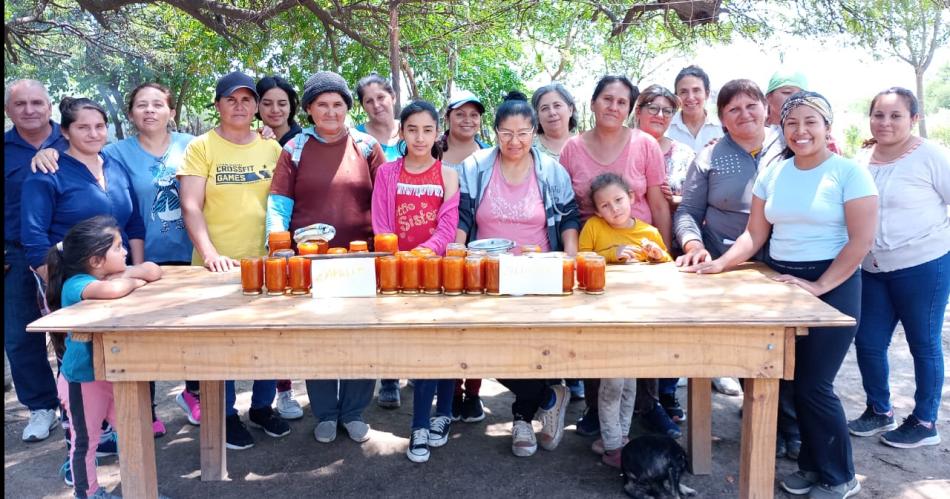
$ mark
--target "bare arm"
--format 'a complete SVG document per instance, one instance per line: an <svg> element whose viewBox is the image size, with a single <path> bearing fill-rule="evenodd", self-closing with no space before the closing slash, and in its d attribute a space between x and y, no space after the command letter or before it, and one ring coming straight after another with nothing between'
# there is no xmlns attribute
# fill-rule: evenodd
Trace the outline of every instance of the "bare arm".
<svg viewBox="0 0 950 499"><path fill-rule="evenodd" d="M133 265L137 265L145 261L144 254L144 239L130 239L129 242L131 258Z"/></svg>
<svg viewBox="0 0 950 499"><path fill-rule="evenodd" d="M871 248L877 225L878 209L878 196L866 196L849 201L844 204L845 216L848 234L848 241L838 254L825 272L814 282L802 279L789 275L782 275L775 277L776 281L791 283L799 286L816 296L820 296L838 287L852 275Z"/></svg>
<svg viewBox="0 0 950 499"><path fill-rule="evenodd" d="M771 225L765 217L764 212L765 200L753 195L749 220L746 229L724 255L714 260L702 262L683 268L682 271L687 272L705 273L709 274L722 272L730 269L752 257L769 239L771 232Z"/></svg>
<svg viewBox="0 0 950 499"><path fill-rule="evenodd" d="M123 297L129 294L136 289L145 285L146 281L142 279L124 277L110 280L97 280L88 284L83 290L82 295L82 299L114 299Z"/></svg>
<svg viewBox="0 0 950 499"><path fill-rule="evenodd" d="M202 177L179 175L181 204L186 229L192 242L204 261L204 267L213 272L226 272L239 265L237 261L224 255L220 255L210 239L206 222L203 212L205 197L206 179Z"/></svg>
<svg viewBox="0 0 950 499"><path fill-rule="evenodd" d="M647 188L646 197L648 203L651 211L653 224L658 230L667 248L672 247L672 220L670 210L669 202L664 195L660 186L652 186Z"/></svg>
<svg viewBox="0 0 950 499"><path fill-rule="evenodd" d="M570 256L575 256L578 251L578 230L573 228L571 229L567 229L561 232L562 243L563 247L562 250Z"/></svg>

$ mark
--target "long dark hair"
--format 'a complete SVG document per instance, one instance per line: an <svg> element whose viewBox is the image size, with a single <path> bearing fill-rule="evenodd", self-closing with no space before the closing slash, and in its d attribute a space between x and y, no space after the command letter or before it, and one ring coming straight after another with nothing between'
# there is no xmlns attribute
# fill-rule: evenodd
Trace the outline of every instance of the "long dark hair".
<svg viewBox="0 0 950 499"><path fill-rule="evenodd" d="M256 86L256 90L260 100L266 92L274 88L278 88L284 91L288 97L289 104L288 127L293 128L297 125L296 116L299 104L299 98L297 93L293 86L286 80L279 76L266 76L257 82ZM255 115L257 119L262 120L259 110Z"/></svg>
<svg viewBox="0 0 950 499"><path fill-rule="evenodd" d="M90 260L95 257L103 258L114 243L114 237L121 232L116 219L106 215L99 215L77 223L67 232L62 242L49 249L46 259L48 282L46 297L51 312L62 307L62 291L63 283L72 276L89 272ZM57 356L61 356L64 349L65 334L53 334L53 344Z"/></svg>
<svg viewBox="0 0 950 499"><path fill-rule="evenodd" d="M402 131L407 119L413 115L420 113L428 113L436 124L436 129L438 129L439 118L438 112L432 103L422 100L417 100L410 103L402 109L399 117L400 123L400 131ZM431 150L431 155L436 159L441 160L443 151L438 137L433 144ZM400 155L405 156L407 152L407 145L404 139L398 144Z"/></svg>
<svg viewBox="0 0 950 499"><path fill-rule="evenodd" d="M908 109L911 119L918 117L920 112L919 103L913 92L905 88L896 86L885 89L874 96L870 104L868 116L873 115L873 112L879 98L885 95L895 94L901 97ZM877 140L873 137L866 140L862 143L862 148L868 148L876 144Z"/></svg>
<svg viewBox="0 0 950 499"><path fill-rule="evenodd" d="M507 93L502 103L497 109L495 113L493 128L496 130L502 121L513 116L520 116L528 119L533 130L537 127L537 116L533 107L528 103L527 96L520 91L512 90Z"/></svg>

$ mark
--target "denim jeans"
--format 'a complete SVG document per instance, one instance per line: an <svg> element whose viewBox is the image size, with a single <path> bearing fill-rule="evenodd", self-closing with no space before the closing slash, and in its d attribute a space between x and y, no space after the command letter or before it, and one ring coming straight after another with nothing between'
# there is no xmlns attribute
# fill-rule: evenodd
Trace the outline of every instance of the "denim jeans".
<svg viewBox="0 0 950 499"><path fill-rule="evenodd" d="M941 257L910 268L878 273L863 272L862 318L855 340L856 354L868 403L877 413L885 413L891 410L888 376L889 372L887 351L898 320L903 325L907 342L913 358L916 389L914 415L920 421L934 422L937 418L944 378L944 361L941 342L942 328L950 290L950 252Z"/></svg>
<svg viewBox="0 0 950 499"><path fill-rule="evenodd" d="M45 334L25 332L26 325L41 317L37 299L37 284L26 260L24 251L18 243L5 242L4 262L11 266L4 276L4 345L10 364L10 368L18 400L30 410L53 409L59 406L56 385L52 370L49 364Z"/></svg>
<svg viewBox="0 0 950 499"><path fill-rule="evenodd" d="M276 380L254 380L252 388L252 396L250 408L257 409L271 406L276 395ZM225 397L226 415L230 416L238 413L235 407L236 398L235 385L235 381L225 381Z"/></svg>
<svg viewBox="0 0 950 499"><path fill-rule="evenodd" d="M362 421L362 413L372 400L376 380L307 380L306 384L312 411L318 422L329 421L336 421L346 423L353 421Z"/></svg>
<svg viewBox="0 0 950 499"><path fill-rule="evenodd" d="M794 397L802 444L798 465L800 470L818 473L820 483L839 485L854 479L854 472L851 442L847 427L847 420L841 403L834 391L834 381L854 337L857 327L811 327L807 335L796 339L794 390ZM846 281L818 298L842 313L861 321L861 271L856 271ZM769 261L768 265L778 272L813 281L817 280L830 266L831 260L814 262L791 262Z"/></svg>
<svg viewBox="0 0 950 499"><path fill-rule="evenodd" d="M539 379L497 379L497 381L508 389L516 396L512 406L513 421L526 421L530 423L534 418L537 412L552 396L552 390L547 380Z"/></svg>
<svg viewBox="0 0 950 499"><path fill-rule="evenodd" d="M433 380L425 380L415 380L413 387L413 412L411 429L429 428L429 421L433 399L437 396L436 411L436 416L452 416L452 405L454 397L455 380L451 379Z"/></svg>

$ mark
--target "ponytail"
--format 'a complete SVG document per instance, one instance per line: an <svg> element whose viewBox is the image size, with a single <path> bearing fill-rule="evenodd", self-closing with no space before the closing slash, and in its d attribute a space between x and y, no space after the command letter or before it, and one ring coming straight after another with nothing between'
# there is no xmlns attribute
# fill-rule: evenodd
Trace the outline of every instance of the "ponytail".
<svg viewBox="0 0 950 499"><path fill-rule="evenodd" d="M46 259L47 277L47 286L46 299L50 312L61 308L61 303L62 287L64 280L64 263L59 247L59 243L48 250ZM65 333L50 333L52 346L55 354L58 359L62 359L65 352Z"/></svg>

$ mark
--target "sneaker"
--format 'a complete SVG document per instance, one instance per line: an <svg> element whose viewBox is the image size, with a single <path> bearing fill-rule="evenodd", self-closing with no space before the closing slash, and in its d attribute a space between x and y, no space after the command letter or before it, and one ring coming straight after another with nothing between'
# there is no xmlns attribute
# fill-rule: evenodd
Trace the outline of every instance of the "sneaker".
<svg viewBox="0 0 950 499"><path fill-rule="evenodd" d="M799 495L803 495L809 493L813 487L819 482L819 476L817 472L799 470L784 477L780 483L781 487L790 494Z"/></svg>
<svg viewBox="0 0 950 499"><path fill-rule="evenodd" d="M791 460L797 461L801 450L802 441L801 443L800 437L786 437L785 440L786 448L786 452L785 457Z"/></svg>
<svg viewBox="0 0 950 499"><path fill-rule="evenodd" d="M118 454L118 444L117 433L113 430L100 434L99 442L96 449L96 457L101 458L110 456L114 456Z"/></svg>
<svg viewBox="0 0 950 499"><path fill-rule="evenodd" d="M462 413L463 397L459 394L455 394L453 399L452 406L452 413L451 417L454 422L460 421L462 417Z"/></svg>
<svg viewBox="0 0 950 499"><path fill-rule="evenodd" d="M160 438L166 434L166 428L163 422L159 419L155 419L153 422L153 434L154 438Z"/></svg>
<svg viewBox="0 0 950 499"><path fill-rule="evenodd" d="M378 395L377 401L377 405L382 408L389 409L395 409L401 406L400 394L398 385L398 381L392 384L387 383L381 385Z"/></svg>
<svg viewBox="0 0 950 499"><path fill-rule="evenodd" d="M856 478L852 478L849 482L834 486L825 484L813 486L808 495L809 499L845 499L855 495L860 491L861 487Z"/></svg>
<svg viewBox="0 0 950 499"><path fill-rule="evenodd" d="M512 451L515 456L522 457L528 457L534 455L537 450L537 442L532 424L526 421L518 420L513 422L512 431Z"/></svg>
<svg viewBox="0 0 950 499"><path fill-rule="evenodd" d="M640 414L654 430L675 439L682 437L682 432L679 428L669 417L666 412L657 401L650 412Z"/></svg>
<svg viewBox="0 0 950 499"><path fill-rule="evenodd" d="M437 448L443 446L447 443L449 437L451 425L451 418L444 416L438 416L430 419L430 426L428 430L428 445Z"/></svg>
<svg viewBox="0 0 950 499"><path fill-rule="evenodd" d="M584 385L582 380L576 380L576 381L567 385L570 391L570 400L574 401L585 400L585 390Z"/></svg>
<svg viewBox="0 0 950 499"><path fill-rule="evenodd" d="M677 379L677 383L676 386L679 387L687 387L688 385L688 379L682 377Z"/></svg>
<svg viewBox="0 0 950 499"><path fill-rule="evenodd" d="M718 378L712 378L713 388L720 393L731 396L739 396L743 394L741 386L736 378L728 377L722 377Z"/></svg>
<svg viewBox="0 0 950 499"><path fill-rule="evenodd" d="M358 420L343 423L343 425L352 441L359 443L367 441L370 437L369 436L370 426L365 422Z"/></svg>
<svg viewBox="0 0 950 499"><path fill-rule="evenodd" d="M190 424L195 425L200 425L201 416L200 401L200 397L185 390L178 394L175 400L177 404L185 413Z"/></svg>
<svg viewBox="0 0 950 499"><path fill-rule="evenodd" d="M659 394L659 400L661 405L668 415L675 423L679 424L686 421L686 413L682 408L674 392L673 394Z"/></svg>
<svg viewBox="0 0 950 499"><path fill-rule="evenodd" d="M321 421L316 426L314 430L314 438L321 443L329 443L334 441L337 435L337 421Z"/></svg>
<svg viewBox="0 0 950 499"><path fill-rule="evenodd" d="M59 470L59 476L64 480L65 484L69 487L73 487L74 485L72 472L71 467L71 463L68 453L64 462L61 466Z"/></svg>
<svg viewBox="0 0 950 499"><path fill-rule="evenodd" d="M463 399L461 410L461 421L468 423L472 423L479 422L485 419L484 406L478 395L472 397L467 396Z"/></svg>
<svg viewBox="0 0 950 499"><path fill-rule="evenodd" d="M238 414L226 416L226 445L227 449L236 450L243 450L248 449L254 446L254 441Z"/></svg>
<svg viewBox="0 0 950 499"><path fill-rule="evenodd" d="M578 435L590 437L600 435L600 429L599 416L596 410L588 407L585 411L581 418L577 419L575 431Z"/></svg>
<svg viewBox="0 0 950 499"><path fill-rule="evenodd" d="M431 435L428 429L424 428L419 428L412 431L407 452L407 456L410 461L417 463L427 462L430 456L429 443Z"/></svg>
<svg viewBox="0 0 950 499"><path fill-rule="evenodd" d="M555 395L555 401L553 406L549 409L540 411L540 419L542 426L539 437L541 446L546 450L554 450L559 444L563 436L565 421L566 410L570 398L569 391L566 386L560 385L550 387Z"/></svg>
<svg viewBox="0 0 950 499"><path fill-rule="evenodd" d="M616 449L609 451L605 451L601 458L601 460L604 464L613 468L620 469L621 467L621 449Z"/></svg>
<svg viewBox="0 0 950 499"><path fill-rule="evenodd" d="M880 414L874 411L871 405L867 405L866 409L859 418L852 420L847 423L848 429L852 435L864 437L896 429L898 425L896 423L892 412L890 415L884 414Z"/></svg>
<svg viewBox="0 0 950 499"><path fill-rule="evenodd" d="M929 428L923 425L914 415L909 415L897 429L885 433L880 437L883 444L899 448L914 448L923 446L936 445L940 443L941 439L934 423Z"/></svg>
<svg viewBox="0 0 950 499"><path fill-rule="evenodd" d="M22 440L26 442L36 442L44 440L49 437L50 430L56 427L60 422L55 409L40 409L31 411L29 421L22 433Z"/></svg>
<svg viewBox="0 0 950 499"><path fill-rule="evenodd" d="M253 427L262 429L268 435L276 438L285 436L291 432L289 424L279 416L272 407L267 406L262 408L250 408L248 412L248 423Z"/></svg>
<svg viewBox="0 0 950 499"><path fill-rule="evenodd" d="M277 393L276 407L280 417L286 420L292 420L301 419L303 416L303 411L300 405L294 397L294 393L292 389L287 391Z"/></svg>

